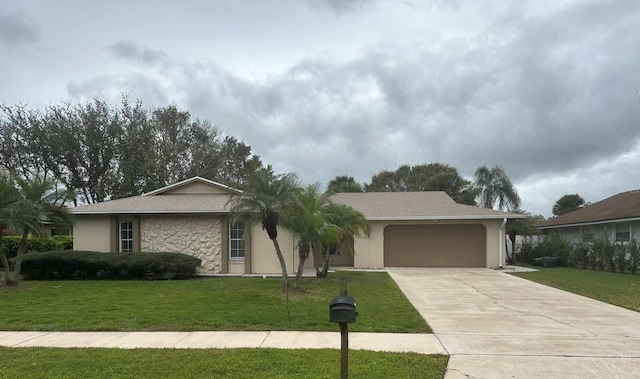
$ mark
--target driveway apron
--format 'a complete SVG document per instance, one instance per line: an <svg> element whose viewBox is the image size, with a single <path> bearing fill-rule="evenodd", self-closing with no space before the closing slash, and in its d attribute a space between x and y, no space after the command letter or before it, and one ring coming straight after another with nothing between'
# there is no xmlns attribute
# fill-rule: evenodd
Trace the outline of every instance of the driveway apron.
<svg viewBox="0 0 640 379"><path fill-rule="evenodd" d="M446 378L640 378L640 313L618 307L529 281L493 269L437 268L388 268L390 275L432 328L437 337L451 356Z"/></svg>

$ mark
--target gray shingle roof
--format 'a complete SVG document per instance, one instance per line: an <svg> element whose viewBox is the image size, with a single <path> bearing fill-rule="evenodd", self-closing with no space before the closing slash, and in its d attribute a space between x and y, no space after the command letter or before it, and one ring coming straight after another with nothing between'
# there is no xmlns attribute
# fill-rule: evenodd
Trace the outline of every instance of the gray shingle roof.
<svg viewBox="0 0 640 379"><path fill-rule="evenodd" d="M361 212L370 220L470 219L485 219L522 218L522 215L502 212L489 209L455 203L445 192L437 191L417 192L340 193L331 196L332 201L348 205ZM228 202L232 195L227 193L207 194L183 194L177 193L169 194L164 190L176 188L180 185L186 185L195 180L208 183L200 178L193 178L143 195L71 208L70 212L78 215L101 214L178 214L201 213L229 213ZM209 185L219 185L210 181Z"/></svg>
<svg viewBox="0 0 640 379"><path fill-rule="evenodd" d="M525 217L519 214L508 213L474 206L459 204L453 201L444 191L423 191L421 192L379 192L357 193L340 193L332 195L332 201L348 205L361 212L370 220L387 220L454 219L485 219L520 218Z"/></svg>
<svg viewBox="0 0 640 379"><path fill-rule="evenodd" d="M162 214L185 213L228 213L228 208L227 203L231 195L223 194L179 194L172 195L138 196L75 207L70 209L71 214Z"/></svg>
<svg viewBox="0 0 640 379"><path fill-rule="evenodd" d="M566 214L548 219L537 224L537 226L542 228L547 227L607 221L634 218L640 218L640 189L631 191L620 193L600 201L591 205Z"/></svg>

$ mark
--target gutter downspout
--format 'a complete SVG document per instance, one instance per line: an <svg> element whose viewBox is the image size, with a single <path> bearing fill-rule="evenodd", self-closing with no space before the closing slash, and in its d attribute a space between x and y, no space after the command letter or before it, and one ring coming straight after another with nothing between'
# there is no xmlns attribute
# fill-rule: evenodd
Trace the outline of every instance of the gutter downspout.
<svg viewBox="0 0 640 379"><path fill-rule="evenodd" d="M503 268L503 250L505 243L506 238L505 231L505 226L508 218L504 217L499 232L499 268Z"/></svg>

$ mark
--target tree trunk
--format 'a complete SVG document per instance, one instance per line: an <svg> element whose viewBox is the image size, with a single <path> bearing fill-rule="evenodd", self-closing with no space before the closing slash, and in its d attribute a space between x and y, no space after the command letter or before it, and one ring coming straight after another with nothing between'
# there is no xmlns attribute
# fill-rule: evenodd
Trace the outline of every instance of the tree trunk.
<svg viewBox="0 0 640 379"><path fill-rule="evenodd" d="M514 234L513 239L510 235L510 239L512 247L512 254L510 260L511 260L510 264L514 264L516 263L515 254L516 241L516 237Z"/></svg>
<svg viewBox="0 0 640 379"><path fill-rule="evenodd" d="M299 288L299 283L304 271L304 266L311 250L310 245L307 245L305 248L299 247L299 263L298 268L296 274L296 288Z"/></svg>
<svg viewBox="0 0 640 379"><path fill-rule="evenodd" d="M287 273L286 264L284 259L278 242L277 239L272 239L281 268L283 280L283 283L285 291L288 291L288 278Z"/></svg>
<svg viewBox="0 0 640 379"><path fill-rule="evenodd" d="M12 280L11 280L9 263L7 258L3 251L1 249L1 244L0 247L0 257L2 260L2 262L5 274L5 284L8 286L13 284Z"/></svg>
<svg viewBox="0 0 640 379"><path fill-rule="evenodd" d="M25 228L22 233L22 237L19 244L17 254L14 265L14 269L13 278L16 283L20 279L21 264L23 257L26 252L27 248L27 244L29 232L29 228Z"/></svg>

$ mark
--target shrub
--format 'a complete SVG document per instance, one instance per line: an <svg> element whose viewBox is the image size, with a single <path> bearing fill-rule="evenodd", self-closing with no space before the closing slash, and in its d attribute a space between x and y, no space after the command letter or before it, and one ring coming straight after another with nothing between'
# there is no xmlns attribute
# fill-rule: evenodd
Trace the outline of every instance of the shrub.
<svg viewBox="0 0 640 379"><path fill-rule="evenodd" d="M533 258L534 249L536 245L531 238L525 238L519 246L519 250L516 256L516 260L520 262L530 262Z"/></svg>
<svg viewBox="0 0 640 379"><path fill-rule="evenodd" d="M90 279L178 279L192 277L196 274L196 269L201 263L200 259L185 254L173 253L106 253L83 251L50 251L48 252L33 252L26 255L22 264L22 276L28 280Z"/></svg>
<svg viewBox="0 0 640 379"><path fill-rule="evenodd" d="M631 273L635 274L638 268L640 261L640 250L637 242L634 238L628 245L629 261L628 268Z"/></svg>
<svg viewBox="0 0 640 379"><path fill-rule="evenodd" d="M37 237L29 236L27 240L27 252L32 251L40 252L56 250L71 250L73 243L73 236L69 235L58 235L60 236L46 237ZM2 245L2 250L9 259L17 255L19 244L23 236L14 235L16 236L6 236L1 238L0 242Z"/></svg>
<svg viewBox="0 0 640 379"><path fill-rule="evenodd" d="M617 243L618 244L614 244L614 255L615 265L620 273L626 272L628 264L627 255L628 249L625 245Z"/></svg>
<svg viewBox="0 0 640 379"><path fill-rule="evenodd" d="M580 242L575 244L573 248L573 255L572 253L573 261L573 266L580 268L587 268L589 261L589 256L591 253L591 247L588 243Z"/></svg>
<svg viewBox="0 0 640 379"><path fill-rule="evenodd" d="M73 236L71 235L55 235L50 237L50 238L53 242L55 244L55 248L52 250L72 250L73 248Z"/></svg>

